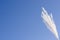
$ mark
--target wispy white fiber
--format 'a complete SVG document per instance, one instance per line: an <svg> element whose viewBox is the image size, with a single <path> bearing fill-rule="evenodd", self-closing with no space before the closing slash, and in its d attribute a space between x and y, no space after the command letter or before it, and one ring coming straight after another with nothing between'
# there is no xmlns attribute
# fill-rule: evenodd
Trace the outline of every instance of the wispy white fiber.
<svg viewBox="0 0 60 40"><path fill-rule="evenodd" d="M47 11L42 7L42 12L41 16L43 20L43 21L47 27L55 36L58 40L59 40L58 32L57 31L56 26L53 19L52 12L50 16Z"/></svg>

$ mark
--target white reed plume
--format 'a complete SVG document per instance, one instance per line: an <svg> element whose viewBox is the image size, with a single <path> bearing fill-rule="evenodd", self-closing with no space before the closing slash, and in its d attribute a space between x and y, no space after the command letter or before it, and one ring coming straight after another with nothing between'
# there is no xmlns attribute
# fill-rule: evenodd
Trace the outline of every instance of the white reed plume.
<svg viewBox="0 0 60 40"><path fill-rule="evenodd" d="M47 27L55 36L58 40L59 40L58 32L57 31L56 26L54 22L52 14L50 16L48 13L44 8L42 8L42 12L41 16L44 22Z"/></svg>

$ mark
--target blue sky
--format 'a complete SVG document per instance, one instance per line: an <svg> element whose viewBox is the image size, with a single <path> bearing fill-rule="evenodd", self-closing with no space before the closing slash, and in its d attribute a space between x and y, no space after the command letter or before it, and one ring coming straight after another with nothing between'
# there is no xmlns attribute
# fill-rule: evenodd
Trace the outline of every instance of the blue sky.
<svg viewBox="0 0 60 40"><path fill-rule="evenodd" d="M44 7L48 12L53 14L54 20L57 27L57 29L60 36L60 30L59 32L60 28L60 7L59 3L60 5L60 0L0 0L0 40L56 40L56 39L52 33L48 30L42 20L41 15L42 7Z"/></svg>

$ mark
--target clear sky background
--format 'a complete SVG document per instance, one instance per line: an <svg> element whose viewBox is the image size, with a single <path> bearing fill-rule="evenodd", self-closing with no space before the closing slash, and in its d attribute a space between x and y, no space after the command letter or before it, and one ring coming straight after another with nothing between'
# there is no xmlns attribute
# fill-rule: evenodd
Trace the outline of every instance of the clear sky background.
<svg viewBox="0 0 60 40"><path fill-rule="evenodd" d="M42 20L41 15L42 7L44 7L48 12L53 14L54 20L57 27L57 29L60 36L60 0L0 0L0 40L56 40L56 39L52 33L48 30Z"/></svg>

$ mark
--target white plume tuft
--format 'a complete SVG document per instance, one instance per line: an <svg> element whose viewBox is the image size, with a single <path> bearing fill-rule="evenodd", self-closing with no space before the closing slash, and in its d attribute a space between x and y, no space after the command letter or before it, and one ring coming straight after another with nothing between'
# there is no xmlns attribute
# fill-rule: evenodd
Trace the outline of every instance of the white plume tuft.
<svg viewBox="0 0 60 40"><path fill-rule="evenodd" d="M44 8L42 8L42 12L41 16L44 22L47 27L55 36L58 40L59 40L58 32L57 31L56 26L54 22L52 14L50 16L48 13Z"/></svg>

